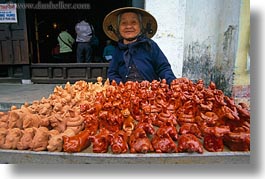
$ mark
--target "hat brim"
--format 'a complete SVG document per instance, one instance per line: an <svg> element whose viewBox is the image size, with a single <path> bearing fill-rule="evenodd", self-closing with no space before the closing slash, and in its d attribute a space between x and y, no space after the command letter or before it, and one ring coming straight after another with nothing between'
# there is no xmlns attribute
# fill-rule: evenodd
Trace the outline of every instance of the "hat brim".
<svg viewBox="0 0 265 179"><path fill-rule="evenodd" d="M157 30L157 22L156 20L151 14L144 10L139 8L131 7L123 7L125 8L121 8L114 10L105 16L103 23L103 30L106 35L111 39L114 41L118 41L119 40L118 33L118 15L123 13L126 12L134 12L138 13L142 15L142 21L145 34L148 38L152 38L155 34Z"/></svg>

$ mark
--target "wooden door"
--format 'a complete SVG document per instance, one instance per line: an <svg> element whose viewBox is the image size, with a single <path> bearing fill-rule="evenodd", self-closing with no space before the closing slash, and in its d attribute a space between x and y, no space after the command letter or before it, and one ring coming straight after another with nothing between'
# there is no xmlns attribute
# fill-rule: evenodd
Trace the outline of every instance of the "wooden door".
<svg viewBox="0 0 265 179"><path fill-rule="evenodd" d="M17 9L17 16L18 22L16 23L0 23L0 64L29 64L29 60L28 41L27 34L25 9ZM15 2L19 3L23 3L23 1L19 0ZM4 3L7 1L2 1L0 0L0 3Z"/></svg>

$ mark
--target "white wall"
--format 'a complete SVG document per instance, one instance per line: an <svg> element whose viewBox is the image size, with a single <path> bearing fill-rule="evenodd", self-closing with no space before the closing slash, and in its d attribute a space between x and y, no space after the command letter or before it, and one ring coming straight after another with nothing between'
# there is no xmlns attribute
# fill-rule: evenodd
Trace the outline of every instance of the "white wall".
<svg viewBox="0 0 265 179"><path fill-rule="evenodd" d="M152 39L157 42L160 47L168 59L172 67L172 69L177 78L182 76L183 57L184 49L184 36L185 18L186 4L186 0L168 0L164 1L158 0L145 0L145 10L149 12L156 18L158 25L158 30L156 34Z"/></svg>
<svg viewBox="0 0 265 179"><path fill-rule="evenodd" d="M223 90L227 95L231 95L234 75L235 62L238 44L239 21L240 15L241 0L210 0L212 1L204 0L187 0L186 3L185 27L184 54L183 71L182 75L193 80L203 79L207 85L211 81L215 82L218 88Z"/></svg>
<svg viewBox="0 0 265 179"><path fill-rule="evenodd" d="M152 14L157 19L158 25L158 30L156 34L153 38L158 44L167 57L172 67L174 73L178 78L183 76L195 81L199 79L203 79L207 85L211 81L215 82L218 88L222 89L228 94L232 92L233 75L238 44L239 18L240 16L240 5L242 0L163 0L145 0L145 9Z"/></svg>

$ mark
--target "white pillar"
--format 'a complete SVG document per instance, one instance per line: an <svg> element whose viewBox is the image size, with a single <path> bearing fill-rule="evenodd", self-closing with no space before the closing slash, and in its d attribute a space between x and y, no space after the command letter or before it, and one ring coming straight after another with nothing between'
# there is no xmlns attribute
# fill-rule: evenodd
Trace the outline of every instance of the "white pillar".
<svg viewBox="0 0 265 179"><path fill-rule="evenodd" d="M165 1L157 0L145 0L145 10L152 14L156 18L158 25L158 29L156 35L152 39L157 43L164 53L168 59L172 67L172 69L176 77L181 77L182 75L183 60L184 48L184 40L185 18L186 4L186 0L169 0Z"/></svg>

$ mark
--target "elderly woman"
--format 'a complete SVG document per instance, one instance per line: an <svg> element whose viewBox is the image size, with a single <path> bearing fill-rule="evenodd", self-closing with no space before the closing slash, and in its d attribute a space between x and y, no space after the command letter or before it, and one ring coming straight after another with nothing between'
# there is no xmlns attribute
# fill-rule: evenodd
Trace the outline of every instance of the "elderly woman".
<svg viewBox="0 0 265 179"><path fill-rule="evenodd" d="M108 14L105 18L103 22L103 29L107 36L111 39L118 42L118 45L114 52L112 62L111 60L108 72L108 77L110 81L114 80L119 84L120 82L124 83L128 81L136 81L140 82L144 80L148 80L149 81L166 79L167 83L170 84L172 80L177 79L173 73L170 65L166 57L161 50L157 44L151 39L156 32L157 28L157 23L154 17L150 14L142 9L138 8L128 7L117 9Z"/></svg>

